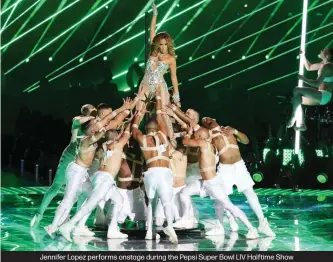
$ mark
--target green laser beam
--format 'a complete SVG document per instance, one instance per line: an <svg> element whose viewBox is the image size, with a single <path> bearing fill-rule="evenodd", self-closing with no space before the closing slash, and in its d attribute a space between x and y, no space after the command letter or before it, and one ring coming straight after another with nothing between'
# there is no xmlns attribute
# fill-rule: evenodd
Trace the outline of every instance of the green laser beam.
<svg viewBox="0 0 333 262"><path fill-rule="evenodd" d="M324 19L321 23L320 26L324 25L327 21L332 15L333 11L333 7L328 13ZM317 32L315 32L315 35L314 33L310 39L310 41L315 38L315 37L317 34Z"/></svg>
<svg viewBox="0 0 333 262"><path fill-rule="evenodd" d="M35 90L40 87L39 85L33 88L26 92L28 92L29 93Z"/></svg>
<svg viewBox="0 0 333 262"><path fill-rule="evenodd" d="M213 23L208 30L208 32L212 30L217 22L218 22L225 10L227 9L231 2L231 0L228 0L217 17L214 21ZM205 37L201 40L199 44L196 48L194 52L193 52L191 56L193 59L195 55L202 45L205 40L206 40L207 36Z"/></svg>
<svg viewBox="0 0 333 262"><path fill-rule="evenodd" d="M256 35L275 27L286 22L299 16L303 14L301 13L298 14L293 16L277 23L264 29L249 35L225 46L221 48L214 50L203 55L197 58L193 59L192 60L176 67L179 69L185 66L202 59L213 54L220 49L224 49L233 45L241 42ZM324 3L313 8L308 10L309 12L314 10L324 5L325 5L332 1L331 0Z"/></svg>
<svg viewBox="0 0 333 262"><path fill-rule="evenodd" d="M14 42L20 39L25 35L29 33L37 28L46 22L59 14L63 12L81 0L74 0L74 2L73 2L67 6L63 9L58 12L57 12L46 19L40 23L36 25L30 29L20 35L14 39L11 40L11 41L0 47L0 51L1 50L5 48Z"/></svg>
<svg viewBox="0 0 333 262"><path fill-rule="evenodd" d="M115 0L115 2L109 10L103 20L101 24L94 35L87 48L86 47L86 51L83 54L82 58L84 59L85 55L88 51L95 40L100 31L103 27L107 20L111 14L114 8L118 2L118 0Z"/></svg>
<svg viewBox="0 0 333 262"><path fill-rule="evenodd" d="M253 41L249 47L245 54L246 57L247 55L251 50L252 49L256 42L259 38L261 34L262 30L264 30L274 16L277 12L281 6L284 1L285 0L283 0L279 2L276 6L273 11L270 15L268 19L266 21L260 32Z"/></svg>
<svg viewBox="0 0 333 262"><path fill-rule="evenodd" d="M247 14L224 25L209 32L191 40L179 46L178 45L178 50L179 49L199 40L204 37L212 34L224 28L237 22L242 20L242 19L246 18L251 15L252 16L253 14L251 13L249 14ZM254 13L259 12L275 4L281 0L278 0L271 3L255 11L256 12Z"/></svg>
<svg viewBox="0 0 333 262"><path fill-rule="evenodd" d="M9 27L14 23L25 14L39 2L42 0L37 0L37 1L23 12L9 23L6 27L6 28L3 29L3 31Z"/></svg>
<svg viewBox="0 0 333 262"><path fill-rule="evenodd" d="M51 56L51 57L55 57L56 55L69 40L73 35L80 27L82 24L83 23L79 23L64 40L58 47ZM92 6L85 15L84 17L89 15L89 13L93 11L99 4L102 0L98 0L94 2ZM105 5L113 1L114 0L109 0Z"/></svg>
<svg viewBox="0 0 333 262"><path fill-rule="evenodd" d="M32 52L33 54L34 52L37 48L39 44L42 40L51 26L54 21L56 17L53 17L43 32L36 44L33 48L32 51L31 51L29 56L31 56ZM57 9L56 12L62 9L65 4L66 4L67 0L62 0Z"/></svg>
<svg viewBox="0 0 333 262"><path fill-rule="evenodd" d="M212 70L206 72L202 74L189 79L189 81L192 81L206 75L210 74L226 67L237 63L243 60L244 59L239 59L237 60L232 62L216 68ZM271 45L270 47L263 49L259 51L248 56L247 59L253 57L266 51L271 49L272 47ZM307 34L310 34L316 31L324 28L329 26L333 24L333 23L330 23L330 24L320 27L311 31L307 32ZM295 40L301 36L297 36L292 38L278 44L279 45L285 44L291 41Z"/></svg>
<svg viewBox="0 0 333 262"><path fill-rule="evenodd" d="M292 32L297 26L298 24L302 22L302 18L303 17L299 18L299 20L294 23L294 24L280 40L279 42L281 42L285 40ZM320 0L315 0L310 6L309 8L311 8L315 6L319 1ZM274 47L268 54L269 57L272 56L272 55L276 49L276 47Z"/></svg>
<svg viewBox="0 0 333 262"><path fill-rule="evenodd" d="M89 51L93 49L103 43L108 39L120 32L127 28L132 23L129 23L124 26L108 36L97 43L92 47L84 52L81 53L55 70L46 76L47 78L60 70L72 62L76 60L84 54L84 55ZM168 1L165 1L156 6L158 7L167 2ZM145 16L143 14L141 18ZM151 10L147 11L150 12L151 12Z"/></svg>
<svg viewBox="0 0 333 262"><path fill-rule="evenodd" d="M30 15L25 21L19 29L12 38L11 41L15 41L12 39L15 39L26 26L31 20L34 16L39 10L45 2L47 0L42 0L42 1L38 3L38 4ZM1 51L2 49L2 53L6 52L7 48L8 50L9 45L6 45L1 48L0 49Z"/></svg>
<svg viewBox="0 0 333 262"><path fill-rule="evenodd" d="M12 8L17 4L23 0L19 0L17 1L9 7L7 9L5 5L7 4L8 5L10 1L7 1L3 7L3 9L6 9L0 12L0 16L4 14L4 13L8 11Z"/></svg>
<svg viewBox="0 0 333 262"><path fill-rule="evenodd" d="M28 90L32 88L37 84L37 85L41 82L39 81L36 82L24 90L23 91L23 92L27 92Z"/></svg>
<svg viewBox="0 0 333 262"><path fill-rule="evenodd" d="M238 72L233 74L214 82L207 85L203 88L207 88L217 84L235 76L250 70L261 65L271 61L284 55L294 51L300 48L298 45L297 47L289 50L280 54L277 56L273 57L268 60L263 61L253 66L247 68ZM332 32L314 40L308 42L307 45L308 45L315 42L320 40L328 36L333 35L333 32Z"/></svg>
<svg viewBox="0 0 333 262"><path fill-rule="evenodd" d="M55 77L52 78L52 81L57 78L77 68L94 59L99 57L104 54L124 44L125 44L142 35L146 32L144 31L141 32L123 41L100 53L89 59L84 61L84 62L77 65L71 68L60 74ZM169 18L166 22L171 20L194 8L206 0L204 0L184 10ZM55 72L51 72L47 77L54 73Z"/></svg>
<svg viewBox="0 0 333 262"><path fill-rule="evenodd" d="M213 0L209 0L205 2L202 5L193 16L186 24L181 30L178 34L174 39L174 41L178 41L177 40L187 29L193 22L204 10L212 1Z"/></svg>
<svg viewBox="0 0 333 262"><path fill-rule="evenodd" d="M78 22L73 25L69 28L64 31L59 35L37 50L28 57L23 60L13 67L6 72L5 71L5 75L9 73L19 66L24 63L26 59L31 57L38 53L51 44L64 35L78 25L78 24L83 22L100 10L110 2L113 0L109 0L109 1L102 5L102 6L95 10L91 13L83 18Z"/></svg>
<svg viewBox="0 0 333 262"><path fill-rule="evenodd" d="M3 26L0 31L0 35L6 27L7 24L16 8L18 4L18 2L12 9Z"/></svg>
<svg viewBox="0 0 333 262"><path fill-rule="evenodd" d="M11 1L12 0L7 0L6 2L5 0L4 6L3 4L2 10L6 10L7 7ZM1 16L2 12L1 10L0 14Z"/></svg>
<svg viewBox="0 0 333 262"><path fill-rule="evenodd" d="M248 17L246 17L246 18L235 31L234 29L233 32L228 38L222 45L221 47L222 47L228 44L228 43L234 36L248 21L257 11L263 4L265 1L266 0L261 0L255 8L253 12L250 13ZM217 56L218 55L220 51L218 51L213 55Z"/></svg>
<svg viewBox="0 0 333 262"><path fill-rule="evenodd" d="M282 76L271 80L267 82L257 85L246 90L250 91L254 90L262 86L275 82L288 77L296 74L300 71L298 70L293 72Z"/></svg>
<svg viewBox="0 0 333 262"><path fill-rule="evenodd" d="M332 47L333 43L333 40L328 43L330 44L327 44L326 48Z"/></svg>

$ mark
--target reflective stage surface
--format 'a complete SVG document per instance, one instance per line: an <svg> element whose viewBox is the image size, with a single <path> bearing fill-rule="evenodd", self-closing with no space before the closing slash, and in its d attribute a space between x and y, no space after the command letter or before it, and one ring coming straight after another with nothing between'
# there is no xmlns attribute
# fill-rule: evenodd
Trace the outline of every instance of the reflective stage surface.
<svg viewBox="0 0 333 262"><path fill-rule="evenodd" d="M67 251L71 250L82 251L92 251L113 250L122 251L127 250L131 251L157 250L188 251L201 250L214 251L218 250L225 251L229 250L236 251L298 251L333 251L333 192L328 190L306 190L295 193L290 190L280 189L256 189L257 193L266 216L276 234L275 238L268 238L261 235L259 239L249 241L245 240L246 228L239 222L240 229L238 233L230 233L227 220L225 224L225 236L205 237L202 231L198 230L186 231L178 231L179 245L173 246L162 233L159 241L144 241L145 231L131 231L128 240L113 239L109 241L106 237L106 229L93 228L96 237L74 237L72 243L67 242L63 237L58 236L51 240L42 227L50 224L57 206L62 197L62 193L55 198L46 212L39 228L31 230L29 226L30 220L40 204L43 194L47 188L43 187L20 188L1 188L1 202L2 206L1 215L1 249L12 251L38 250L53 251ZM203 199L194 196L193 201L199 214L200 222L206 229L212 228L215 218L213 201L207 198ZM258 226L258 221L246 201L245 197L241 194L235 193L230 199L247 214L253 225ZM88 222L88 226L92 225L92 215Z"/></svg>

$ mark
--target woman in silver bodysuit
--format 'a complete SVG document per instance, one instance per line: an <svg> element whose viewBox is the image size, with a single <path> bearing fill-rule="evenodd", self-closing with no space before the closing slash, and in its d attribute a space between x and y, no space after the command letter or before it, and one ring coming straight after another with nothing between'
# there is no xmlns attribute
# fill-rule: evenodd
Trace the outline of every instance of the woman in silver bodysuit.
<svg viewBox="0 0 333 262"><path fill-rule="evenodd" d="M307 71L318 71L318 76L316 80L307 79L303 75L299 75L299 79L303 81L313 87L297 87L293 90L293 94L292 103L293 108L291 117L287 125L288 128L292 127L296 121L296 116L295 116L298 106L303 105L315 106L318 105L324 105L328 103L332 97L333 83L333 48L325 48L320 52L319 56L323 61L320 63L312 64L306 59L303 51L301 49L301 53L304 57L304 65ZM296 129L300 131L305 131L307 128L304 121L304 116L302 122L300 126L296 126Z"/></svg>
<svg viewBox="0 0 333 262"><path fill-rule="evenodd" d="M156 89L158 85L162 85L161 99L163 107L170 103L170 97L167 86L163 76L170 68L171 79L173 87L173 93L172 97L174 102L180 107L180 100L176 70L176 63L173 39L171 37L167 32L163 32L156 34L155 31L157 15L157 9L154 3L153 5L153 15L151 23L150 32L150 40L151 46L150 55L147 63L144 77L141 83L140 88L142 88L145 95L152 95L154 98L156 94ZM171 138L173 137L173 133L172 124L168 115L164 115L167 124L169 128L168 136ZM140 109L140 104L138 106Z"/></svg>

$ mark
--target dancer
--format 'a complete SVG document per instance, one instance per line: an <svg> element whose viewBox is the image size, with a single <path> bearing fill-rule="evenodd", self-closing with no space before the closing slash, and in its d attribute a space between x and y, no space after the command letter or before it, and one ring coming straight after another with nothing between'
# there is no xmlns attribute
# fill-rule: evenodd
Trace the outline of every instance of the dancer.
<svg viewBox="0 0 333 262"><path fill-rule="evenodd" d="M245 134L231 127L225 127L221 128L215 119L207 117L202 119L202 125L206 128L210 130L210 135L214 144L218 151L219 157L219 165L217 174L221 179L225 194L229 195L233 193L233 185L237 186L238 191L243 193L246 197L250 206L258 218L259 222L259 226L258 231L267 235L268 236L275 236L275 233L271 229L264 215L258 198L253 189L253 185L255 184L252 179L241 156L237 142L237 141L243 144L249 144L249 139ZM223 227L219 220L217 222L216 227L209 233L217 235L223 233ZM229 218L231 230L236 232L238 229L238 225L231 214L227 214Z"/></svg>
<svg viewBox="0 0 333 262"><path fill-rule="evenodd" d="M136 221L139 227L144 226L147 218L147 207L145 201L145 196L140 186L143 181L143 177L142 176L144 159L143 158L139 146L135 140L131 138L123 156L118 178L118 192L122 195L124 199L124 203L122 208L118 217L118 223L122 224L127 217L132 221ZM107 218L110 219L110 215L112 215L113 204L110 203L110 208L108 210Z"/></svg>
<svg viewBox="0 0 333 262"><path fill-rule="evenodd" d="M147 228L146 239L160 238L159 235L153 236L153 217L155 217L156 207L158 198L160 198L166 215L168 226L164 228L164 233L169 236L169 240L173 243L178 243L178 238L172 226L173 221L172 198L173 191L172 186L173 180L171 171L169 167L169 144L166 135L167 131L167 127L161 114L161 109L162 105L161 98L161 86L157 86L156 93L156 120L152 119L146 123L145 127L147 135L143 135L138 128L145 110L145 107L138 113L134 120L132 127L133 136L139 143L148 168L147 172L144 173L144 182L147 195L149 199L147 223Z"/></svg>
<svg viewBox="0 0 333 262"><path fill-rule="evenodd" d="M158 86L161 86L161 99L162 107L170 103L170 97L167 85L163 77L163 76L170 68L171 80L174 89L172 98L175 103L180 107L180 100L177 76L176 71L176 63L173 39L171 37L167 32L156 33L155 30L158 11L154 3L153 5L153 16L151 21L150 34L150 41L151 45L150 56L147 62L147 66L146 68L144 77L141 83L145 95L151 94L154 97L156 94L156 90ZM164 116L166 123L168 127L168 136L171 137L173 132L171 122L168 116ZM140 109L142 103L138 105Z"/></svg>
<svg viewBox="0 0 333 262"><path fill-rule="evenodd" d="M85 136L80 142L77 153L76 160L71 162L66 170L66 188L64 193L64 197L61 203L57 208L55 216L51 225L44 227L48 234L52 237L58 226L62 224L69 214L72 207L81 193L84 193L83 197L86 197L90 194L91 186L87 171L93 161L97 147L97 143L104 135L107 130L113 129L120 125L124 119L130 112L128 109L132 108L135 102L128 99L126 99L123 106L119 109L113 112L100 121L96 122L91 120L80 126ZM122 113L121 110L125 110Z"/></svg>
<svg viewBox="0 0 333 262"><path fill-rule="evenodd" d="M52 200L58 193L60 189L66 182L65 172L69 164L74 160L75 156L76 148L82 137L82 132L80 129L80 125L92 119L96 116L96 109L93 105L87 104L82 106L81 111L81 116L74 117L72 123L72 128L71 132L72 134L70 143L63 152L58 165L56 172L55 177L52 184L46 192L44 196L41 204L37 212L34 216L30 223L30 227L37 227L42 219L45 211L48 206Z"/></svg>
<svg viewBox="0 0 333 262"><path fill-rule="evenodd" d="M201 128L194 134L194 138L191 139L193 132L192 128L183 140L183 145L191 147L200 147L199 156L199 163L202 179L198 180L181 190L180 195L184 211L184 215L181 219L174 223L174 226L178 228L193 228L193 221L190 214L191 198L192 195L200 195L200 197L210 196L212 198L216 200L215 210L217 219L223 224L223 215L224 209L230 211L233 215L241 220L245 224L248 229L248 232L246 236L247 239L255 239L259 237L256 229L251 224L244 212L232 204L228 197L223 190L220 180L216 174L215 159L215 151L214 147L211 143L209 133L206 128Z"/></svg>
<svg viewBox="0 0 333 262"><path fill-rule="evenodd" d="M292 105L292 112L291 117L287 125L288 129L295 125L296 120L296 116L295 116L298 106L305 105L313 106L320 105L324 105L328 103L332 97L333 83L333 48L325 48L320 52L319 56L322 60L322 63L311 64L305 57L305 53L301 50L300 54L304 56L304 63L306 70L311 71L318 71L318 76L316 80L311 80L306 78L302 75L299 75L299 79L303 81L311 86L316 88L306 87L298 87L294 88L293 92ZM296 130L303 131L307 130L303 114L300 126L295 126Z"/></svg>
<svg viewBox="0 0 333 262"><path fill-rule="evenodd" d="M106 154L100 167L99 171L95 174L92 182L93 186L93 192L87 201L74 216L70 221L59 227L59 232L69 241L71 241L70 233L78 222L86 216L89 216L91 213L101 201L110 199L114 202L112 219L108 229L107 238L127 238L128 236L120 232L117 226L117 222L120 211L123 205L124 200L122 196L118 191L114 179L120 169L123 151L123 148L130 138L130 125L127 125L125 130L118 140L119 135L117 131L106 131L107 142L105 143L106 149Z"/></svg>

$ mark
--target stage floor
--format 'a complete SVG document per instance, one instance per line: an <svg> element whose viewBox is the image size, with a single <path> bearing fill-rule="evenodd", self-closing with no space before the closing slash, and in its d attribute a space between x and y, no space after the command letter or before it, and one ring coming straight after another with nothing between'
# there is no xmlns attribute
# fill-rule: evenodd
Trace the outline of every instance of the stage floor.
<svg viewBox="0 0 333 262"><path fill-rule="evenodd" d="M91 238L83 237L73 238L73 243L69 243L62 237L58 236L52 239L45 233L43 226L48 225L53 217L54 211L62 196L60 193L47 210L39 228L30 230L29 223L40 202L47 187L20 187L16 188L1 188L1 203L2 207L1 214L1 250L16 251L32 251L36 250L55 251L95 251L120 250L136 251L161 250L184 251L214 251L218 250L223 251L231 250L238 251L333 251L333 190L306 190L295 193L290 190L282 189L256 189L265 214L271 224L272 228L276 233L275 239L262 236L257 240L246 241L245 237L246 231L243 225L239 222L240 228L239 233L230 233L228 223L225 223L225 236L219 236L207 238L199 231L184 231L178 232L179 244L174 247L162 233L160 241L148 241L144 240L145 231L131 233L128 240L107 240L105 230L96 229L96 236ZM195 206L199 213L200 222L208 229L213 226L213 219L215 218L213 201L207 198L193 197ZM259 226L256 218L250 209L243 195L236 193L230 199L245 212L254 225ZM92 225L92 217L88 220L88 225Z"/></svg>

